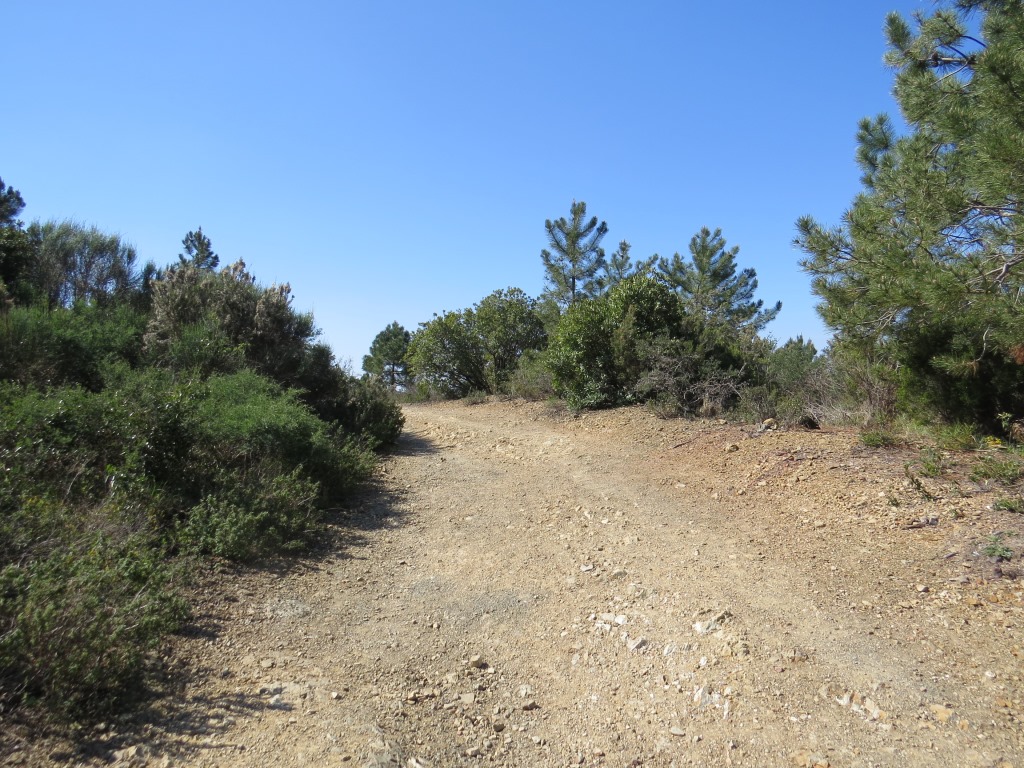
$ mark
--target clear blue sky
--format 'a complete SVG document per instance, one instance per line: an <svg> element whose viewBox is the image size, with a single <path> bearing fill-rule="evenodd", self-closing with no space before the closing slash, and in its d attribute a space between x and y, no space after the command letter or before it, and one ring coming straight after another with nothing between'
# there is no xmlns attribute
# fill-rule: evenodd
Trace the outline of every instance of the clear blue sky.
<svg viewBox="0 0 1024 768"><path fill-rule="evenodd" d="M123 236L160 266L176 259L184 233L201 225L225 264L243 258L261 283L290 282L296 308L312 311L337 356L357 369L375 334L395 319L412 331L435 312L469 307L495 289L516 286L535 296L543 289L544 219L566 215L573 198L609 224L607 251L626 238L635 257L682 252L700 226L720 227L729 244L740 246L739 266L756 268L764 302L784 301L783 312L767 331L781 341L800 333L821 345L828 339L793 246L795 219L805 213L836 224L859 188L853 141L859 117L895 112L882 28L887 11L929 10L929 0L729 2L345 2L94 2L37 0L4 4L0 43L5 95L0 130L0 176L26 198L25 220L73 218Z"/></svg>

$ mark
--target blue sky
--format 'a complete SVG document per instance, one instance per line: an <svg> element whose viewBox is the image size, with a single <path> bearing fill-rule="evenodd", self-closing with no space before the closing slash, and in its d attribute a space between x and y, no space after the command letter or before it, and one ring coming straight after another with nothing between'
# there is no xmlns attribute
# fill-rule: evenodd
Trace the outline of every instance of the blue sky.
<svg viewBox="0 0 1024 768"><path fill-rule="evenodd" d="M313 311L326 339L357 371L374 335L395 319L411 330L437 312L469 307L494 290L515 285L536 296L543 288L544 219L566 216L575 198L608 223L607 252L626 239L635 257L682 252L701 226L720 227L729 245L740 246L739 266L756 268L765 304L783 300L783 311L766 331L781 341L801 333L821 346L828 339L793 244L795 219L804 213L835 224L859 189L854 137L859 117L895 112L881 26L888 11L930 10L929 0L729 2L290 2L36 2L7 3L0 42L6 97L0 128L0 176L26 198L25 221L72 218L120 234L160 266L176 259L184 233L201 225L225 264L242 258L261 283L290 282L296 308Z"/></svg>

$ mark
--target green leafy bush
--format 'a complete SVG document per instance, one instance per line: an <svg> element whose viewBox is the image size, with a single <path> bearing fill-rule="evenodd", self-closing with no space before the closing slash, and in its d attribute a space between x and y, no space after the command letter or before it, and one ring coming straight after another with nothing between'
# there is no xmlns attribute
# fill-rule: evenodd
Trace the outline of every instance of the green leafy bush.
<svg viewBox="0 0 1024 768"><path fill-rule="evenodd" d="M666 286L654 279L643 275L634 275L622 281L601 298L577 300L563 315L549 349L547 359L552 372L555 389L573 409L604 407L642 399L636 387L649 368L651 345L656 339L671 339L678 335L682 322L682 311L678 297Z"/></svg>
<svg viewBox="0 0 1024 768"><path fill-rule="evenodd" d="M320 496L319 484L303 475L299 468L285 475L278 469L260 465L243 472L238 469L226 470L219 479L219 491L205 497L190 510L177 536L189 551L243 561L284 552L297 551L307 547L322 530L323 510L317 503Z"/></svg>
<svg viewBox="0 0 1024 768"><path fill-rule="evenodd" d="M555 395L555 390L552 373L546 358L546 352L531 351L526 353L520 358L517 368L503 385L501 392L509 396L534 401L547 400Z"/></svg>
<svg viewBox="0 0 1024 768"><path fill-rule="evenodd" d="M103 309L90 306L78 306L72 309L47 309L39 307L13 307L0 323L0 379L40 388L68 385L78 385L94 391L102 389L104 366L116 360L134 364L141 355L142 336L146 321L145 315L125 306Z"/></svg>
<svg viewBox="0 0 1024 768"><path fill-rule="evenodd" d="M359 436L368 446L376 450L393 445L400 435L404 425L405 419L392 391L382 380L376 378L352 379L347 382L346 395L337 415L336 420L346 433Z"/></svg>
<svg viewBox="0 0 1024 768"><path fill-rule="evenodd" d="M6 565L0 568L0 679L7 690L69 714L101 714L132 696L144 672L144 656L188 614L176 585L181 575L144 534L128 530L117 520L116 509L62 507L58 502L36 501L27 505L21 514L5 517L4 538L8 552L15 539L20 539L19 558L5 558Z"/></svg>
<svg viewBox="0 0 1024 768"><path fill-rule="evenodd" d="M270 462L287 474L300 467L305 477L320 483L323 498L336 498L351 489L371 471L374 460L368 448L360 445L358 439L332 429L301 402L297 391L282 391L276 383L250 370L244 370L234 374L212 377L205 385L205 397L197 404L196 439L193 460L194 476L199 478L199 496L216 495L223 486L220 468L234 468L241 471ZM219 468L212 474L208 467Z"/></svg>

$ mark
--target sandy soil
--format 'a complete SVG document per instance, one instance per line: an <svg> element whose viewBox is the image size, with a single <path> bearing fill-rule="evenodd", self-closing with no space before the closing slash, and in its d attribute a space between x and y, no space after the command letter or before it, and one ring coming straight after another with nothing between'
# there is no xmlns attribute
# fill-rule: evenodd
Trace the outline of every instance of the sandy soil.
<svg viewBox="0 0 1024 768"><path fill-rule="evenodd" d="M456 403L407 407L407 432L373 488L340 520L331 547L313 558L255 572L226 570L208 580L199 616L168 652L166 690L145 711L82 734L78 745L19 726L3 764L262 766L682 766L1024 766L1022 635L1024 592L1012 565L985 554L993 535L1024 558L1024 519L990 508L999 491L970 482L961 458L949 457L940 477L923 477L917 450L866 449L852 430L760 430L750 425L659 420L643 409L620 409L573 418L541 404L493 403L471 406Z"/></svg>

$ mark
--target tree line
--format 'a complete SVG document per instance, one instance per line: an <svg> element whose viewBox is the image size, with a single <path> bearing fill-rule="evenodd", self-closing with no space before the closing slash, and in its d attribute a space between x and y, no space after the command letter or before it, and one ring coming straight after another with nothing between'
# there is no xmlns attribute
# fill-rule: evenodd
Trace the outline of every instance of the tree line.
<svg viewBox="0 0 1024 768"><path fill-rule="evenodd" d="M497 292L470 309L440 314L410 334L395 324L378 337L363 366L373 374L388 366L391 384L445 396L462 396L472 391L561 396L575 409L649 400L684 413L739 407L751 415L886 423L898 417L963 424L989 433L1024 434L1024 255L1020 228L1024 170L1024 61L1024 6L1012 0L947 0L930 13L917 12L910 21L893 12L886 20L887 63L895 72L895 95L908 128L901 135L887 115L864 119L857 130L857 156L863 188L837 226L825 226L806 216L798 221L796 242L833 339L821 354L800 337L779 346L761 333L782 307L755 300L756 272L737 267L737 248L728 248L719 230L702 229L691 241L688 254L633 260L626 240L608 257L601 245L609 228L574 200L568 216L544 222L548 245L540 254L547 282L543 295L534 299L513 288ZM509 312L502 326L524 331L493 337L493 322L479 319L480 313Z"/></svg>
<svg viewBox="0 0 1024 768"><path fill-rule="evenodd" d="M572 201L569 216L544 222L549 246L540 253L547 288L537 299L514 287L494 292L469 309L444 313L424 323L413 334L394 322L377 335L363 364L365 372L383 378L389 386L417 391L422 396L462 397L475 392L536 397L561 396L573 409L590 408L654 400L664 409L682 413L714 413L735 405L745 389L767 378L774 344L758 335L781 311L781 302L768 307L754 296L758 286L756 270L738 266L739 247L729 247L720 230L701 229L689 242L688 254L632 260L628 241L622 241L610 257L601 246L609 225L588 214L585 201ZM812 360L816 350L801 339L788 344L807 351L799 360Z"/></svg>

